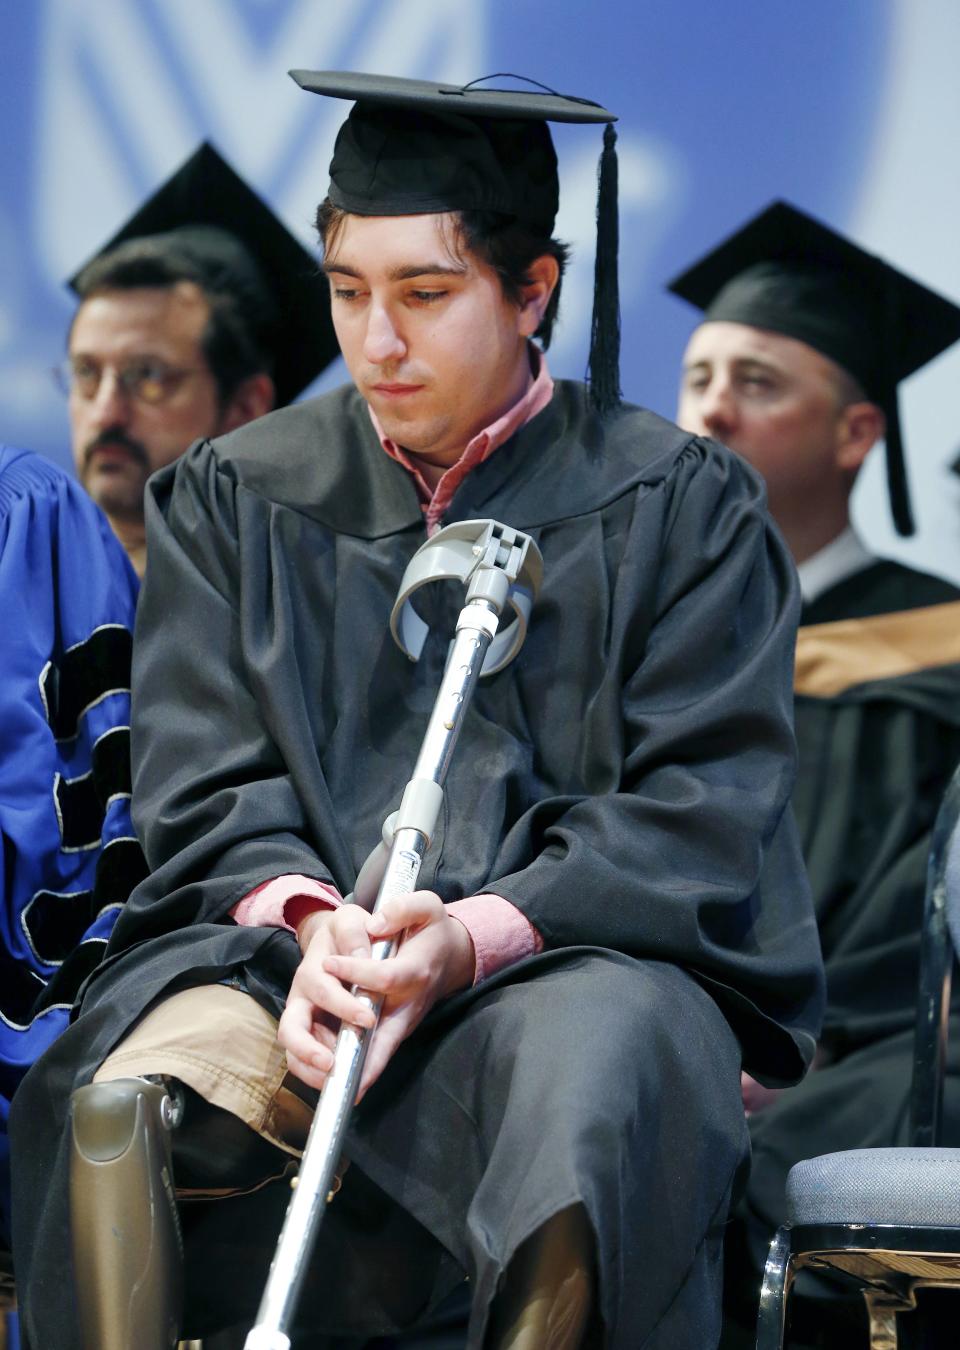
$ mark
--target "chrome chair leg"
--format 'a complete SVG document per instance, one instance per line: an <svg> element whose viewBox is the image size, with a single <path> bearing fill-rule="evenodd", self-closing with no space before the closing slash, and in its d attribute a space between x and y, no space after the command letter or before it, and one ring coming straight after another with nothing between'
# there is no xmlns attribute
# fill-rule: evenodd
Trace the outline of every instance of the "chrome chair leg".
<svg viewBox="0 0 960 1350"><path fill-rule="evenodd" d="M765 1266L761 1291L757 1327L756 1350L782 1350L787 1300L792 1279L790 1234L786 1227L780 1227L771 1244Z"/></svg>
<svg viewBox="0 0 960 1350"><path fill-rule="evenodd" d="M898 1350L897 1312L905 1310L909 1305L878 1292L864 1290L864 1297L868 1313L870 1350Z"/></svg>

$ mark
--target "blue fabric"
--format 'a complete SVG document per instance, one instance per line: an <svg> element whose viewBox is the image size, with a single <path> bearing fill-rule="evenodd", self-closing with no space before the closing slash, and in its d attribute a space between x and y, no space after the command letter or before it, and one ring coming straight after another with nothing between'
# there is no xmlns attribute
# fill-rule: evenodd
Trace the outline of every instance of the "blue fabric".
<svg viewBox="0 0 960 1350"><path fill-rule="evenodd" d="M898 1147L855 1149L823 1155L796 1164L789 1173L786 1185L787 1219L793 1225L873 1224L909 1227L960 1227L960 1148Z"/></svg>
<svg viewBox="0 0 960 1350"><path fill-rule="evenodd" d="M104 516L79 486L56 466L30 453L0 446L0 919L0 1239L9 1242L9 1179L6 1132L10 1099L27 1068L66 1026L77 986L99 958L123 900L131 863L139 854L129 812L129 658L138 581Z"/></svg>

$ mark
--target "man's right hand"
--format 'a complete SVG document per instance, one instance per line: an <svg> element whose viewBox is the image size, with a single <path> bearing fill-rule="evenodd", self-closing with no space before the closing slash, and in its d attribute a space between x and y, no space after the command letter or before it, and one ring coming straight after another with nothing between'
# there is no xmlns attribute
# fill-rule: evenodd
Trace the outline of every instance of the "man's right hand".
<svg viewBox="0 0 960 1350"><path fill-rule="evenodd" d="M322 1088L334 1062L333 1052L340 1023L345 1022L359 1028L371 1028L376 1022L375 1014L338 979L324 969L324 958L336 955L370 957L372 944L367 932L368 912L358 905L344 904L333 910L322 910L308 914L297 926L297 936L303 958L294 976L278 1030L278 1038L286 1051L289 1070L303 1082L317 1089Z"/></svg>

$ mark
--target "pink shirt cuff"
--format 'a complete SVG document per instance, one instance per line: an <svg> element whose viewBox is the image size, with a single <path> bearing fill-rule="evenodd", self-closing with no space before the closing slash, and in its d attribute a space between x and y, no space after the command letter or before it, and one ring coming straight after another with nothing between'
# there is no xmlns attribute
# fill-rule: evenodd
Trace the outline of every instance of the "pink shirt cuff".
<svg viewBox="0 0 960 1350"><path fill-rule="evenodd" d="M295 933L297 924L309 913L321 909L336 909L343 901L336 887L298 874L286 874L261 883L238 902L229 912L240 926L283 927Z"/></svg>
<svg viewBox="0 0 960 1350"><path fill-rule="evenodd" d="M527 956L540 952L543 948L543 938L526 916L510 902L496 894L482 894L450 903L447 907L451 916L457 918L468 931L474 946L476 961L474 985Z"/></svg>

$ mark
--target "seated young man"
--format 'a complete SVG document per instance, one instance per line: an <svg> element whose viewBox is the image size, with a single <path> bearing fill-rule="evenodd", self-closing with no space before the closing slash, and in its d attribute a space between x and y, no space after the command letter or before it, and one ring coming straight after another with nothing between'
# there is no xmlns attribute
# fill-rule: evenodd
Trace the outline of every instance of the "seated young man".
<svg viewBox="0 0 960 1350"><path fill-rule="evenodd" d="M612 121L602 109L552 96L440 90L385 78L298 74L306 88L357 100L338 138L319 223L337 333L354 384L195 449L151 482L149 558L135 663L135 809L152 874L131 901L77 1023L30 1079L14 1125L36 1137L18 1172L18 1232L29 1346L81 1344L67 1270L67 1102L76 1085L161 1074L187 1087L172 1151L186 1246L185 1334L253 1319L289 1190L275 1184L303 1142L313 1096L331 1070L333 1025L368 1021L353 984L385 996L345 1147L350 1166L325 1214L298 1318L311 1334L383 1335L414 1326L467 1277L472 1291L469 1346L709 1347L720 1334L721 1232L749 1147L738 1088L741 1064L770 1083L796 1080L813 1054L822 977L809 897L788 806L794 766L790 686L798 599L793 568L769 523L758 478L724 449L611 397L611 384L552 381L545 357L566 250L551 237L557 202L556 160L545 119ZM407 561L438 525L485 516L533 534L546 572L521 657L476 689L446 781L443 819L414 893L393 898L376 917L342 900L411 773L463 599L455 587L433 588L429 638L416 665L392 643L388 619ZM405 934L395 957L372 962L371 939Z"/></svg>

